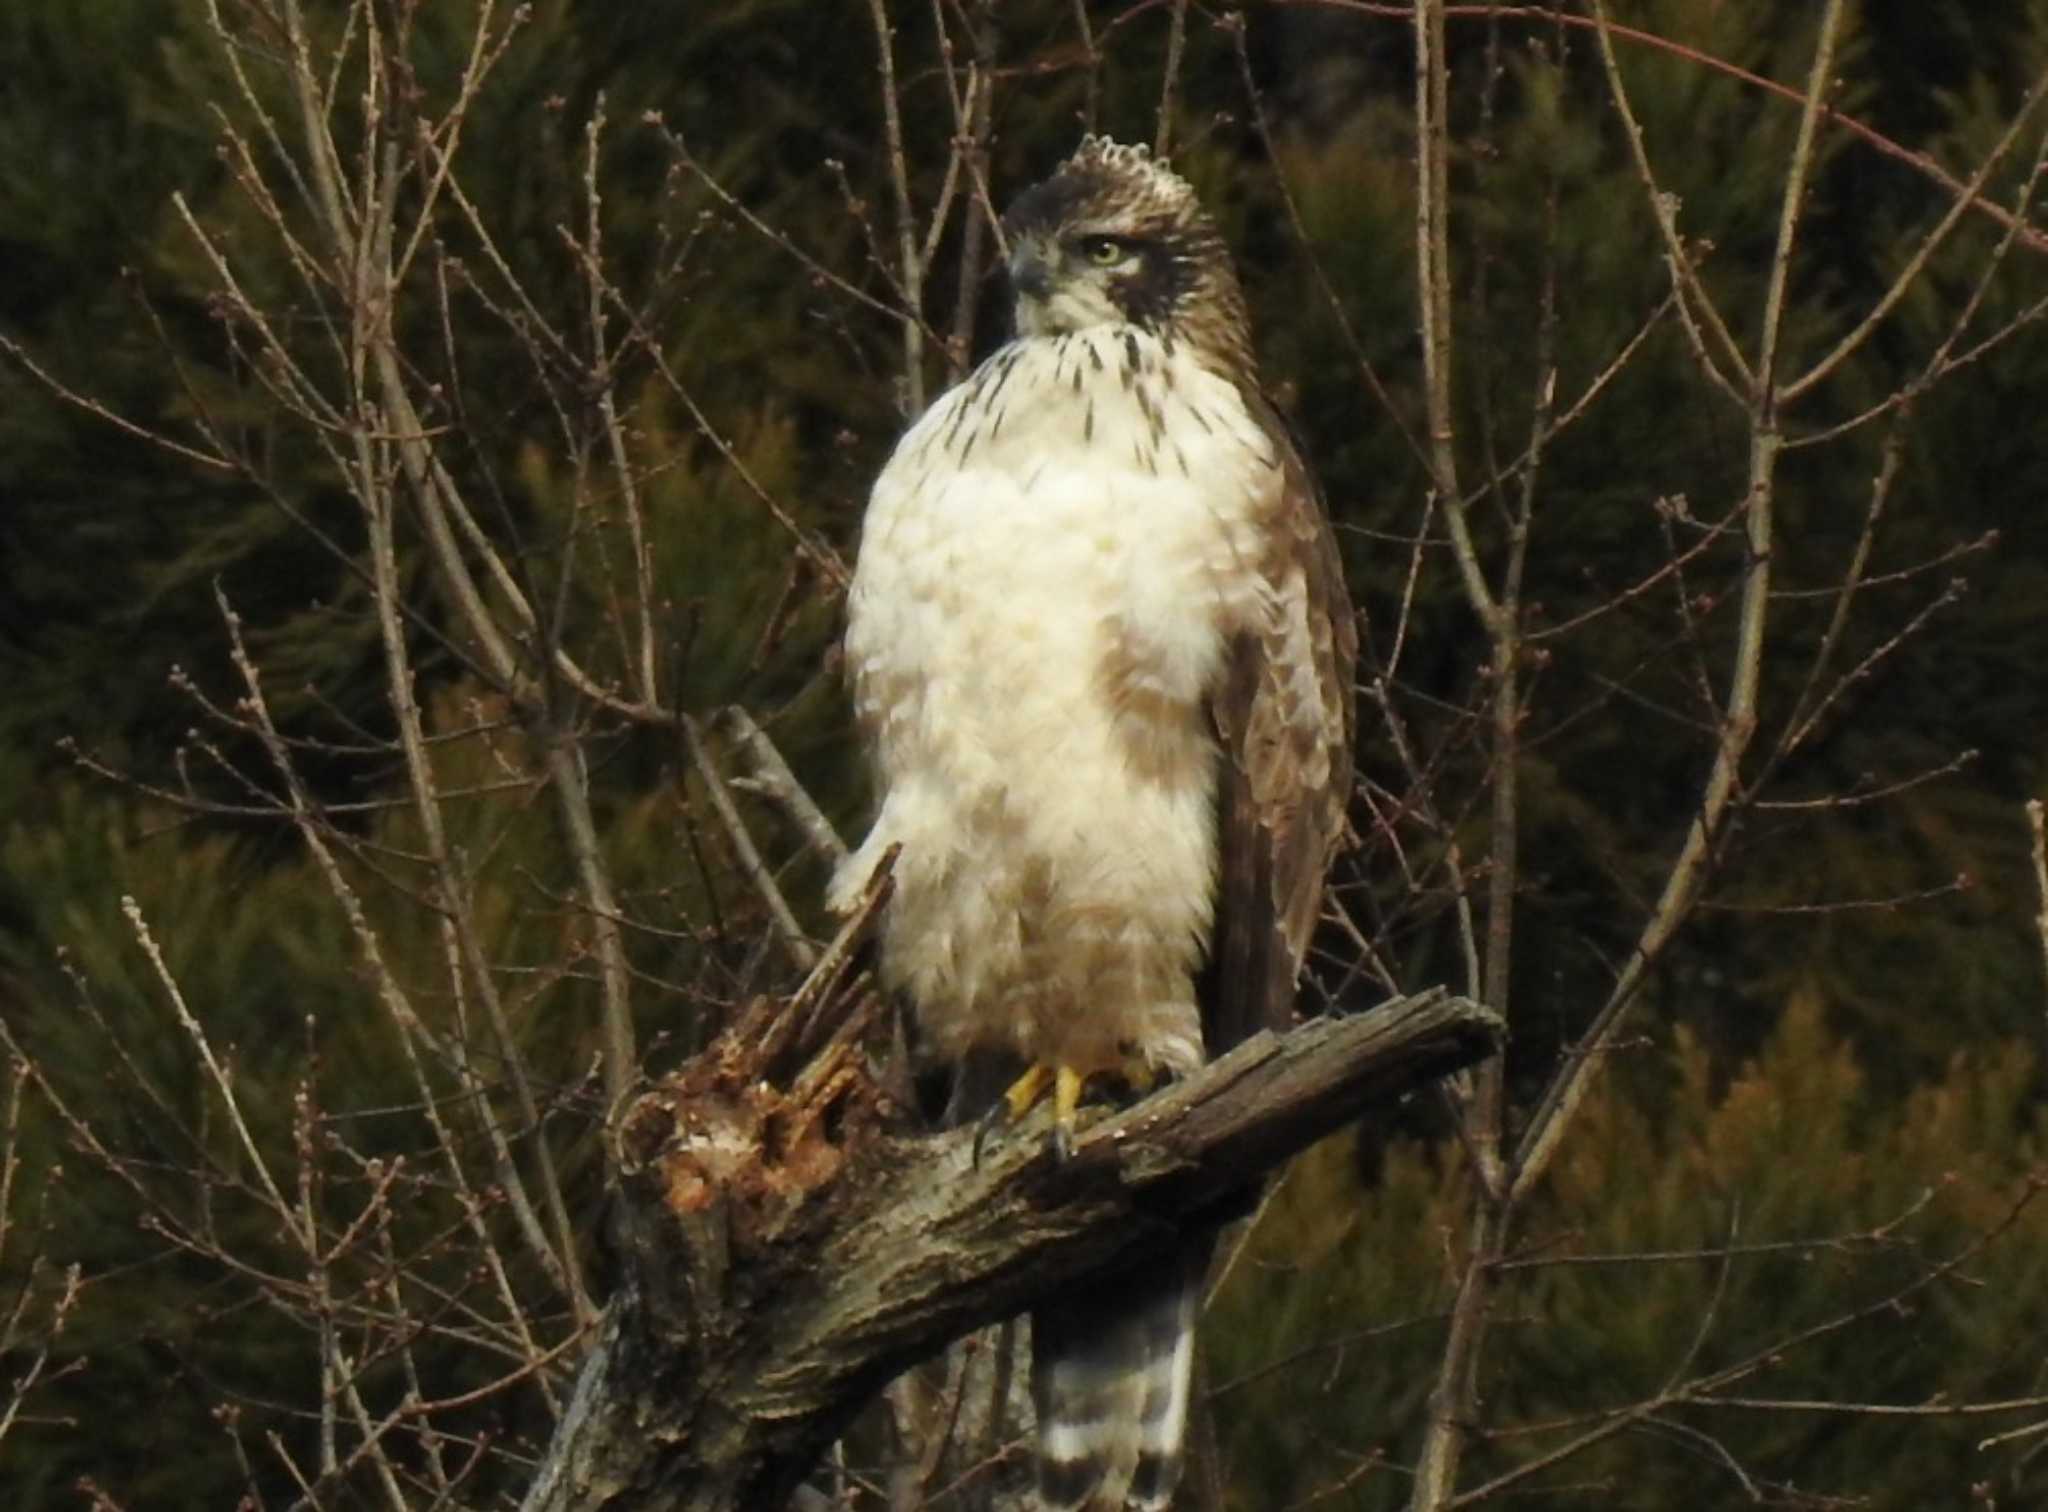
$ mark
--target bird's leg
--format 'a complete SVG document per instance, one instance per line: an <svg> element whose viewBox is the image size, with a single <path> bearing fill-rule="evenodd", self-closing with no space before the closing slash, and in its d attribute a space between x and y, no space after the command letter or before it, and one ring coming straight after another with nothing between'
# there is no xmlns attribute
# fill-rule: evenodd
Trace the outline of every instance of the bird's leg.
<svg viewBox="0 0 2048 1512"><path fill-rule="evenodd" d="M1074 1129L1078 1107L1085 1084L1085 1076L1062 1063L1056 1069L1054 1096L1054 1125L1053 1142L1056 1155L1062 1162L1071 1155Z"/></svg>
<svg viewBox="0 0 2048 1512"><path fill-rule="evenodd" d="M1038 1061L1029 1066L991 1106L980 1122L973 1145L972 1162L978 1167L986 1140L995 1129L1020 1122L1046 1094L1049 1086L1053 1089L1057 1120L1059 1107L1067 1107L1065 1117L1069 1132L1083 1079L1081 1074L1067 1067ZM1054 1142L1056 1150L1063 1159L1071 1146L1070 1134L1064 1138L1056 1127ZM1067 1091L1069 1079L1073 1082L1071 1093Z"/></svg>
<svg viewBox="0 0 2048 1512"><path fill-rule="evenodd" d="M996 1129L1019 1121L1044 1094L1048 1082L1054 1075L1055 1068L1047 1063L1040 1062L1031 1064L1001 1096L993 1102L979 1122L972 1149L972 1163L978 1168L986 1141Z"/></svg>
<svg viewBox="0 0 2048 1512"><path fill-rule="evenodd" d="M1053 1106L1053 1148L1062 1161L1071 1155L1079 1106L1090 1075L1063 1063L1040 1062L1032 1064L991 1107L976 1135L973 1156L978 1165L985 1140L996 1127L1018 1123L1050 1092ZM1134 1060L1119 1068L1114 1077L1140 1098L1154 1089L1158 1079L1152 1067Z"/></svg>
<svg viewBox="0 0 2048 1512"><path fill-rule="evenodd" d="M996 1127L1018 1123L1050 1092L1054 1113L1053 1147L1062 1161L1071 1154L1077 1110L1088 1078L1082 1071L1064 1064L1041 1062L1032 1064L989 1109L975 1138L974 1159L977 1166L985 1140Z"/></svg>
<svg viewBox="0 0 2048 1512"><path fill-rule="evenodd" d="M1032 1065L1008 1088L998 1106L1010 1122L1021 1119L1044 1094L1048 1078L1055 1076L1055 1068L1047 1063L1040 1062Z"/></svg>

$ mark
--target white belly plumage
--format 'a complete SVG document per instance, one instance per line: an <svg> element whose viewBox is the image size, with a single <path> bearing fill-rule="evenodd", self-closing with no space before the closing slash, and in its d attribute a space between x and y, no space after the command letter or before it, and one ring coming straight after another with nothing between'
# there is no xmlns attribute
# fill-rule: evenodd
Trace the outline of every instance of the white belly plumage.
<svg viewBox="0 0 2048 1512"><path fill-rule="evenodd" d="M875 486L850 599L847 647L861 718L874 744L883 802L870 836L834 879L833 901L847 907L888 845L903 845L880 947L884 980L908 993L936 1053L947 1060L981 1047L1093 1072L1136 1062L1179 1073L1202 1059L1193 983L1206 944L1216 887L1215 748L1203 706L1232 634L1274 612L1250 560L1281 483L1277 457L1232 384L1135 328L1108 328L1012 343L937 403L905 437Z"/></svg>

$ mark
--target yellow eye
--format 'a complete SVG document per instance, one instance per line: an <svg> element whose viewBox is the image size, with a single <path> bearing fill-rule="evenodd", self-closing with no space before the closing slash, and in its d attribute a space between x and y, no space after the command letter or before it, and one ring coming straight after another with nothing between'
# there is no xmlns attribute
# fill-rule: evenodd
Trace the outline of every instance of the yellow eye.
<svg viewBox="0 0 2048 1512"><path fill-rule="evenodd" d="M1099 266L1112 266L1123 260L1126 254L1125 247L1118 239L1106 236L1093 236L1083 239L1080 245L1083 255L1091 262Z"/></svg>

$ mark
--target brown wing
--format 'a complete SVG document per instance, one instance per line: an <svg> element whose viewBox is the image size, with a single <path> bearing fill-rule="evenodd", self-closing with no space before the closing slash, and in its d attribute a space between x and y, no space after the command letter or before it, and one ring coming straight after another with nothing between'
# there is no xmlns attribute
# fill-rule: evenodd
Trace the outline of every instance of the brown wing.
<svg viewBox="0 0 2048 1512"><path fill-rule="evenodd" d="M1217 1056L1264 1027L1284 1028L1292 1021L1298 974L1320 910L1326 871L1342 833L1352 776L1356 628L1331 527L1314 481L1276 411L1255 395L1249 401L1283 460L1284 483L1267 531L1261 570L1273 588L1276 611L1260 630L1237 637L1209 703L1223 753L1218 800L1221 863L1210 953L1198 990L1208 1053Z"/></svg>

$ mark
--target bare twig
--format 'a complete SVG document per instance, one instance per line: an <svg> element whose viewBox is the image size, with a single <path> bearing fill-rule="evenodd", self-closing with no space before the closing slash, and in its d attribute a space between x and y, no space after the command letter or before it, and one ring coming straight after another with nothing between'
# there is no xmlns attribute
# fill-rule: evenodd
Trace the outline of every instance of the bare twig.
<svg viewBox="0 0 2048 1512"><path fill-rule="evenodd" d="M924 264L919 252L916 215L911 194L894 59L894 28L887 13L887 0L870 0L870 15L878 51L878 70L884 117L884 142L895 206L899 262L897 271L899 296L907 313L901 323L904 418L913 419L925 409L926 400L923 367L923 322Z"/></svg>
<svg viewBox="0 0 2048 1512"><path fill-rule="evenodd" d="M2025 808L2031 839L2031 855L2038 907L2035 920L2036 931L2042 952L2044 969L2044 981L2048 981L2048 818L2041 799L2030 799ZM2048 1005L2048 992L2044 992L2044 1005ZM2048 1007L2044 1007L2044 1017L2048 1017Z"/></svg>
<svg viewBox="0 0 2048 1512"><path fill-rule="evenodd" d="M681 726L688 753L706 795L725 830L738 863L763 900L781 943L799 968L807 970L817 962L817 951L794 915L726 789L725 782L694 719L684 715Z"/></svg>
<svg viewBox="0 0 2048 1512"><path fill-rule="evenodd" d="M1668 871L1664 889L1613 989L1557 1079L1546 1090L1517 1148L1515 1187L1517 1199L1533 1189L1554 1156L1573 1112L1582 1100L1649 969L1679 929L1710 869L1717 835L1740 791L1740 767L1755 731L1769 599L1774 481L1780 438L1771 381L1794 237L1813 158L1814 126L1843 18L1842 0L1830 0L1820 26L1804 116L1787 174L1759 352L1752 370L1759 376L1748 398L1751 416L1750 462L1745 520L1750 565L1744 583L1730 688L1714 763L1683 847Z"/></svg>
<svg viewBox="0 0 2048 1512"><path fill-rule="evenodd" d="M745 708L736 705L726 708L720 717L740 740L751 760L752 776L731 781L732 786L755 792L775 803L798 824L809 846L835 865L846 857L849 850L827 817L797 779L772 741Z"/></svg>

